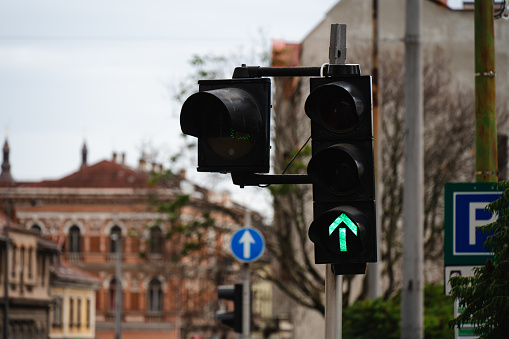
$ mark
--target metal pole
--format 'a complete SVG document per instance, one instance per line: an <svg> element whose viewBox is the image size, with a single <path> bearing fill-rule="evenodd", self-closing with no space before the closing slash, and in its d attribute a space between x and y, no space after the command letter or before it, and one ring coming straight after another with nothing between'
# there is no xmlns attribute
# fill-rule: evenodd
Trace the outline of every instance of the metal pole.
<svg viewBox="0 0 509 339"><path fill-rule="evenodd" d="M115 339L121 339L122 335L121 331L122 313L122 237L118 234L116 240L116 284L115 307Z"/></svg>
<svg viewBox="0 0 509 339"><path fill-rule="evenodd" d="M251 301L250 294L250 267L248 263L244 263L242 271L242 283L243 287L242 302L242 339L250 339L250 328L251 318L250 305ZM246 210L244 223L245 227L252 227L252 222L250 210Z"/></svg>
<svg viewBox="0 0 509 339"><path fill-rule="evenodd" d="M325 339L341 339L342 335L342 276L340 275L336 276L332 271L331 264L326 264L325 289ZM332 24L331 28L329 54L329 62L331 65L336 64L345 64L347 51L346 44L346 33L347 25L343 24Z"/></svg>
<svg viewBox="0 0 509 339"><path fill-rule="evenodd" d="M3 321L4 325L3 330L3 338L8 339L9 311L9 288L8 290L9 282L9 260L10 238L9 240L10 234L10 215L11 207L9 202L6 209L6 229L5 252L5 273L4 296L4 314Z"/></svg>
<svg viewBox="0 0 509 339"><path fill-rule="evenodd" d="M475 28L475 110L476 132L476 166L475 171L476 182L498 182L497 173L498 166L497 153L497 133L496 124L495 65L494 42L494 27L493 4L493 0L475 0L474 10Z"/></svg>
<svg viewBox="0 0 509 339"><path fill-rule="evenodd" d="M251 321L250 312L250 267L248 263L244 263L242 273L243 277L242 282L243 288L242 312L242 339L250 339L250 319Z"/></svg>
<svg viewBox="0 0 509 339"><path fill-rule="evenodd" d="M423 133L422 129L423 121L422 70L420 44L421 18L421 0L406 0L405 67L405 118L406 124L404 141L405 147L403 206L403 264L401 313L402 319L401 338L408 338L417 339L423 337L423 200Z"/></svg>
<svg viewBox="0 0 509 339"><path fill-rule="evenodd" d="M382 293L381 286L381 216L382 207L381 202L381 190L382 186L380 181L382 164L381 157L381 126L379 84L378 62L379 46L379 29L380 23L378 19L378 0L372 0L372 17L373 29L372 52L372 78L373 112L373 124L375 172L376 212L377 258L379 258L377 263L369 263L367 266L368 292L368 298L372 299L380 297Z"/></svg>
<svg viewBox="0 0 509 339"><path fill-rule="evenodd" d="M341 332L342 326L342 276L336 276L332 271L332 264L326 264L325 281L325 339L340 339L342 334Z"/></svg>

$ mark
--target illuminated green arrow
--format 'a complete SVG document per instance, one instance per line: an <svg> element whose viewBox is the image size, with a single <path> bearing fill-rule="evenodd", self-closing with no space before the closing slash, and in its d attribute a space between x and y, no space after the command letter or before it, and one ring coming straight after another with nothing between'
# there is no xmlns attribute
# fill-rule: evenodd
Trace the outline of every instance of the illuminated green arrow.
<svg viewBox="0 0 509 339"><path fill-rule="evenodd" d="M347 227L357 236L357 232L358 228L356 224L345 214L343 213L333 221L329 227L329 237L333 233L336 228L343 222L344 222ZM343 252L347 251L346 238L346 228L340 228L339 231L339 239L340 251Z"/></svg>

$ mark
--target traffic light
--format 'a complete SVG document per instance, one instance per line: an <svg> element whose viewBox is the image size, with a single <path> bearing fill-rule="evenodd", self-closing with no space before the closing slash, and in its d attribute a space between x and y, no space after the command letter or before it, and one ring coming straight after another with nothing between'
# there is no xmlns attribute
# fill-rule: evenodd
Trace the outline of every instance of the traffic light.
<svg viewBox="0 0 509 339"><path fill-rule="evenodd" d="M202 172L243 173L269 173L270 125L270 78L238 78L236 79L206 80L199 80L199 92L192 95L184 102L181 110L180 121L182 132L198 138L198 171Z"/></svg>
<svg viewBox="0 0 509 339"><path fill-rule="evenodd" d="M315 263L320 264L334 264L342 274L364 273L366 262L376 262L376 234L372 121L371 76L361 76L359 71L359 75L345 75L337 77L319 78L311 78L311 92L305 103L305 110L311 121L312 149L312 157L308 165L307 171L313 183L314 219L309 230L309 237L315 245Z"/></svg>
<svg viewBox="0 0 509 339"><path fill-rule="evenodd" d="M224 325L228 327L233 328L236 333L242 333L242 308L243 284L237 284L235 285L226 285L218 286L218 298L221 299L231 300L234 301L234 311L230 312L222 311L218 311L216 314L216 318Z"/></svg>

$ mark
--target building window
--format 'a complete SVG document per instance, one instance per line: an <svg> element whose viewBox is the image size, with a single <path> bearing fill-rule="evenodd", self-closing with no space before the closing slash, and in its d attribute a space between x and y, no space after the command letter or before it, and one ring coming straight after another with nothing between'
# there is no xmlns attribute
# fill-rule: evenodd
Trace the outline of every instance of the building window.
<svg viewBox="0 0 509 339"><path fill-rule="evenodd" d="M81 297L78 297L77 300L77 327L80 328L81 326L81 314L82 316L81 307Z"/></svg>
<svg viewBox="0 0 509 339"><path fill-rule="evenodd" d="M24 277L25 259L25 248L21 246L20 253L20 292L23 292L24 284Z"/></svg>
<svg viewBox="0 0 509 339"><path fill-rule="evenodd" d="M91 310L91 301L89 297L87 297L86 306L86 327L89 328L90 328Z"/></svg>
<svg viewBox="0 0 509 339"><path fill-rule="evenodd" d="M154 254L161 254L162 252L162 247L163 243L162 232L160 228L161 227L155 226L150 229L150 252Z"/></svg>
<svg viewBox="0 0 509 339"><path fill-rule="evenodd" d="M62 326L62 297L60 296L56 296L55 299L53 311L53 317L52 326L55 328L61 328Z"/></svg>
<svg viewBox="0 0 509 339"><path fill-rule="evenodd" d="M73 253L81 253L81 236L79 227L75 225L74 225L70 228L69 233L68 239L69 241L69 245L68 252Z"/></svg>
<svg viewBox="0 0 509 339"><path fill-rule="evenodd" d="M39 225L35 224L31 226L30 230L38 234L41 234L42 233L42 229Z"/></svg>
<svg viewBox="0 0 509 339"><path fill-rule="evenodd" d="M33 248L29 248L28 256L28 275L29 279L32 279L33 261Z"/></svg>
<svg viewBox="0 0 509 339"><path fill-rule="evenodd" d="M46 271L46 255L40 254L41 262L41 283L43 287L45 285Z"/></svg>
<svg viewBox="0 0 509 339"><path fill-rule="evenodd" d="M112 227L110 234L110 253L116 253L117 249L117 243L116 239L120 239L121 235L121 228L118 226L116 225Z"/></svg>
<svg viewBox="0 0 509 339"><path fill-rule="evenodd" d="M69 326L71 329L74 325L73 318L74 320L74 298L72 297L70 297L69 308Z"/></svg>
<svg viewBox="0 0 509 339"><path fill-rule="evenodd" d="M17 249L16 245L12 245L12 257L11 264L12 262L11 272L11 276L14 277L15 277L16 273L16 259Z"/></svg>
<svg viewBox="0 0 509 339"><path fill-rule="evenodd" d="M161 282L157 279L155 278L150 281L149 286L148 297L149 295L148 305L148 309L149 311L158 312L162 311L162 287Z"/></svg>

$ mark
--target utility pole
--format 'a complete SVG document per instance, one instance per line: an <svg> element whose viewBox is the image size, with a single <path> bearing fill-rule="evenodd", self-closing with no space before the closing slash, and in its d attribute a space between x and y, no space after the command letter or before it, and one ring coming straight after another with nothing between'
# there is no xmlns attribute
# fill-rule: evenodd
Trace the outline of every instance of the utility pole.
<svg viewBox="0 0 509 339"><path fill-rule="evenodd" d="M379 81L378 63L380 22L378 12L378 4L379 0L372 0L372 23L373 27L372 52L372 85L373 107L373 131L375 171L376 213L376 225L377 243L381 245L381 215L382 211L381 198L382 197L381 190L382 186L380 181L382 168L381 153L381 121L380 108ZM373 299L380 297L382 293L381 282L381 246L377 246L377 257L380 261L375 263L368 264L367 269L368 289L368 298Z"/></svg>
<svg viewBox="0 0 509 339"><path fill-rule="evenodd" d="M476 161L475 174L476 182L498 182L497 173L498 168L497 151L497 134L496 123L495 64L494 41L494 25L493 4L493 0L475 0L474 9L475 31L475 111L476 133Z"/></svg>
<svg viewBox="0 0 509 339"><path fill-rule="evenodd" d="M421 23L421 0L406 0L405 63L405 120L406 124L404 142L404 174L403 209L403 265L401 315L402 319L401 338L407 338L418 339L423 337L423 251L423 126L422 70L420 41Z"/></svg>

